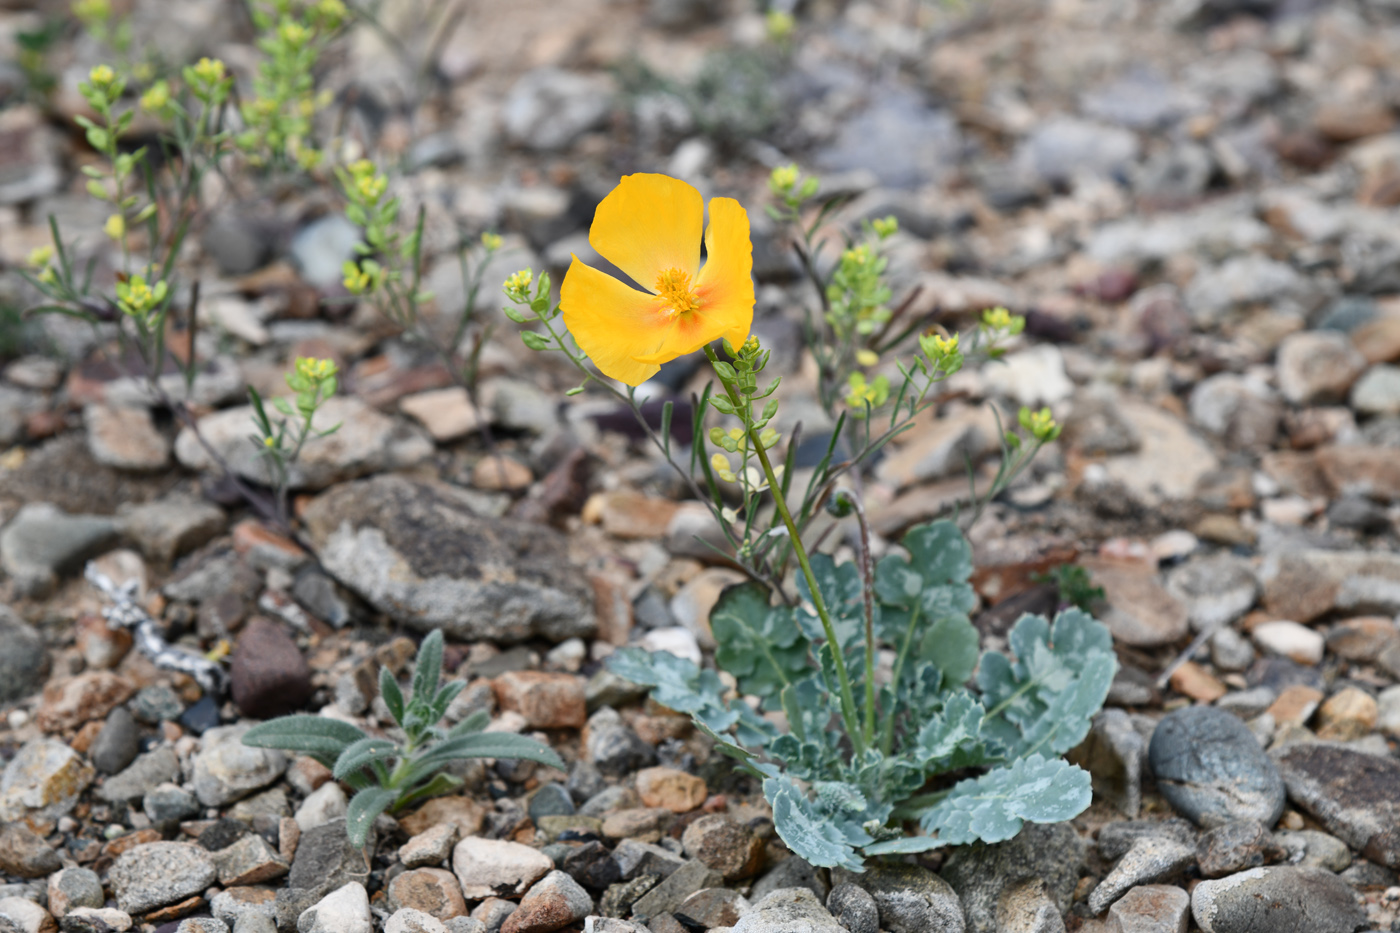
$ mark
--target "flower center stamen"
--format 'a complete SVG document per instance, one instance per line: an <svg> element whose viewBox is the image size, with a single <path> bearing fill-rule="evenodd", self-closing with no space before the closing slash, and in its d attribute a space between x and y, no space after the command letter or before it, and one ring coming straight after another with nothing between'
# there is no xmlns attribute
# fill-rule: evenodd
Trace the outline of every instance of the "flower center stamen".
<svg viewBox="0 0 1400 933"><path fill-rule="evenodd" d="M663 271L659 274L656 281L656 292L673 314L678 315L697 311L701 305L698 295L690 286L690 274L682 270L674 268Z"/></svg>

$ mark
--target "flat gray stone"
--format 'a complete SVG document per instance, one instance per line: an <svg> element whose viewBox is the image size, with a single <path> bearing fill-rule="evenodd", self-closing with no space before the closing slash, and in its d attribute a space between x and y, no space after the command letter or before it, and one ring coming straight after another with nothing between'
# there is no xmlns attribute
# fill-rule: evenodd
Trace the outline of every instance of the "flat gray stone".
<svg viewBox="0 0 1400 933"><path fill-rule="evenodd" d="M807 887L777 889L766 895L732 927L731 933L849 933L831 914Z"/></svg>
<svg viewBox="0 0 1400 933"><path fill-rule="evenodd" d="M1277 761L1290 798L1318 819L1327 830L1359 851L1366 858L1393 868L1400 868L1400 761L1328 744L1297 744L1279 753Z"/></svg>
<svg viewBox="0 0 1400 933"><path fill-rule="evenodd" d="M131 914L141 914L157 908L176 903L197 894L201 894L217 880L217 872L210 853L194 843L154 842L136 846L120 855L110 870L109 879L120 909Z"/></svg>
<svg viewBox="0 0 1400 933"><path fill-rule="evenodd" d="M1070 907L1085 853L1085 845L1073 828L1066 824L1027 823L1016 837L1005 842L991 845L979 843L952 849L939 875L960 897L970 933L998 933L997 913L1003 896L1009 889L1029 880L1044 880L1049 895L1061 913Z"/></svg>
<svg viewBox="0 0 1400 933"><path fill-rule="evenodd" d="M1284 804L1284 785L1277 768L1242 721L1231 713L1210 707L1188 707L1169 714L1156 726L1147 756L1159 789L1176 810L1207 829L1230 821L1253 819L1271 828L1281 815Z"/></svg>
<svg viewBox="0 0 1400 933"><path fill-rule="evenodd" d="M22 507L0 534L0 566L13 580L20 595L40 598L52 592L61 576L77 572L86 559L100 553L116 540L118 526L112 518L93 515L70 515L49 503L30 503Z"/></svg>
<svg viewBox="0 0 1400 933"><path fill-rule="evenodd" d="M1251 869L1222 879L1203 881L1195 887L1191 899L1192 914L1198 926L1206 933L1351 933L1366 924L1366 914L1357 903L1350 887L1334 874L1322 870L1287 866L1276 866Z"/></svg>
<svg viewBox="0 0 1400 933"><path fill-rule="evenodd" d="M398 622L425 632L440 627L449 637L466 641L518 642L536 635L555 642L592 635L596 628L593 592L584 575L568 559L566 539L550 527L511 520L484 518L473 513L468 502L445 485L415 482L399 476L387 475L334 488L311 503L305 516L310 538L327 572Z"/></svg>

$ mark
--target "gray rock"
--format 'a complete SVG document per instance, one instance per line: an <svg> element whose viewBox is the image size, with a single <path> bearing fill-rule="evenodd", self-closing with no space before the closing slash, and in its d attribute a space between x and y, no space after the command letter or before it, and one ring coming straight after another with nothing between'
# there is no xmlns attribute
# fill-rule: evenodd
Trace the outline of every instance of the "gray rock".
<svg viewBox="0 0 1400 933"><path fill-rule="evenodd" d="M350 882L326 895L299 917L297 923L297 933L373 933L373 922L367 893L363 885L357 882Z"/></svg>
<svg viewBox="0 0 1400 933"><path fill-rule="evenodd" d="M200 812L200 806L193 794L174 784L162 784L149 791L144 797L142 807L143 811L152 822L157 825L178 822L192 817Z"/></svg>
<svg viewBox="0 0 1400 933"><path fill-rule="evenodd" d="M542 785L531 797L527 810L531 819L537 821L544 816L566 816L575 814L576 808L570 795L563 785L553 782Z"/></svg>
<svg viewBox="0 0 1400 933"><path fill-rule="evenodd" d="M283 933L295 933L299 918L320 900L323 893L317 890L288 887L277 889L274 902L274 916L277 929Z"/></svg>
<svg viewBox="0 0 1400 933"><path fill-rule="evenodd" d="M1286 866L1253 868L1222 879L1203 881L1195 887L1191 899L1191 910L1197 925L1206 933L1274 933L1285 930L1291 933L1352 933L1366 923L1366 913L1357 905L1351 889L1335 875L1321 870Z"/></svg>
<svg viewBox="0 0 1400 933"><path fill-rule="evenodd" d="M244 913L233 923L233 933L277 933L278 928L275 920L270 916L257 913Z"/></svg>
<svg viewBox="0 0 1400 933"><path fill-rule="evenodd" d="M1289 861L1299 867L1323 869L1334 872L1343 872L1353 863L1350 849L1343 841L1329 834L1312 830L1280 833L1277 838L1279 843L1289 854Z"/></svg>
<svg viewBox="0 0 1400 933"><path fill-rule="evenodd" d="M618 777L630 774L642 768L656 764L656 752L654 748L642 740L630 726L625 723L615 709L604 707L593 714L588 720L586 750L587 757L603 774Z"/></svg>
<svg viewBox="0 0 1400 933"><path fill-rule="evenodd" d="M442 921L428 913L410 908L401 908L393 913L385 923L384 928L384 933L447 933L448 928Z"/></svg>
<svg viewBox="0 0 1400 933"><path fill-rule="evenodd" d="M157 725L163 721L176 721L184 711L184 705L172 687L167 684L155 684L141 689L129 702L128 707L137 720L148 725Z"/></svg>
<svg viewBox="0 0 1400 933"><path fill-rule="evenodd" d="M1165 79L1158 73L1146 67L1139 67L1083 95L1081 103L1083 111L1090 116L1133 129L1151 129L1165 127L1186 115L1204 108L1207 104L1204 100Z"/></svg>
<svg viewBox="0 0 1400 933"><path fill-rule="evenodd" d="M454 917L445 922L449 933L488 933L488 928L482 921L471 917ZM596 924L593 929L596 933L614 933L609 928ZM626 921L613 921L609 920L601 922L610 923L626 923ZM615 933L630 933L619 928Z"/></svg>
<svg viewBox="0 0 1400 933"><path fill-rule="evenodd" d="M217 872L209 853L198 845L178 842L153 842L136 846L120 855L110 870L109 879L120 909L130 914L139 914L201 894L217 880Z"/></svg>
<svg viewBox="0 0 1400 933"><path fill-rule="evenodd" d="M1332 745L1318 743L1292 746L1281 752L1276 759L1290 798L1299 806L1317 818L1327 830L1360 852L1366 858L1392 868L1400 867L1400 761Z"/></svg>
<svg viewBox="0 0 1400 933"><path fill-rule="evenodd" d="M1370 534L1383 532L1390 528L1391 522L1389 516L1384 508L1368 499L1357 496L1347 496L1332 503L1326 511L1329 526L1350 529Z"/></svg>
<svg viewBox="0 0 1400 933"><path fill-rule="evenodd" d="M1104 177L1121 175L1138 156L1139 146L1136 136L1126 130L1067 116L1056 116L1041 122L1024 142L1017 156L1019 164L1046 182L1054 184L1067 183L1080 174Z"/></svg>
<svg viewBox="0 0 1400 933"><path fill-rule="evenodd" d="M1283 813L1284 787L1277 768L1259 746L1249 729L1233 714L1209 707L1190 707L1171 713L1157 725L1147 754L1160 791L1175 809L1202 826L1211 827L1232 821L1254 819L1270 828Z"/></svg>
<svg viewBox="0 0 1400 933"><path fill-rule="evenodd" d="M946 177L961 158L963 142L956 118L949 111L931 108L921 95L899 86L885 85L875 90L864 105L840 123L836 138L817 155L817 165L829 172L870 172L880 184L895 188L910 188Z"/></svg>
<svg viewBox="0 0 1400 933"><path fill-rule="evenodd" d="M1359 414L1371 416L1400 414L1400 367L1386 364L1378 364L1367 370L1353 386L1350 395L1350 407Z"/></svg>
<svg viewBox="0 0 1400 933"><path fill-rule="evenodd" d="M806 888L812 891L818 899L823 901L827 898L830 887L821 872L799 856L793 855L781 861L756 881L752 888L750 901L757 902L773 891L789 888Z"/></svg>
<svg viewBox="0 0 1400 933"><path fill-rule="evenodd" d="M89 869L76 867L59 870L49 878L47 894L49 911L56 917L60 918L71 911L80 908L101 908L105 902L105 896L101 880L95 872Z"/></svg>
<svg viewBox="0 0 1400 933"><path fill-rule="evenodd" d="M486 639L513 643L537 635L553 641L590 636L596 627L591 586L568 560L565 538L551 528L505 519L485 519L472 514L470 506L446 486L414 482L398 476L381 476L367 481L341 486L316 499L305 513L309 535L327 571L398 622L426 631L441 627L449 637L471 641Z"/></svg>
<svg viewBox="0 0 1400 933"><path fill-rule="evenodd" d="M1219 826L1202 835L1197 845L1196 854L1201 874L1208 878L1217 878L1269 863L1281 861L1287 852L1261 823L1253 821L1240 821Z"/></svg>
<svg viewBox="0 0 1400 933"><path fill-rule="evenodd" d="M288 879L288 887L325 893L353 882L362 883L369 878L369 866L365 854L348 841L344 820L335 820L303 833L298 844ZM368 843L368 851L373 851L374 838L372 833Z"/></svg>
<svg viewBox="0 0 1400 933"><path fill-rule="evenodd" d="M657 845L641 842L635 839L620 840L611 855L619 866L622 880L629 881L643 875L667 877L685 864L685 859L680 855Z"/></svg>
<svg viewBox="0 0 1400 933"><path fill-rule="evenodd" d="M1220 320L1235 308L1265 303L1291 301L1304 309L1314 296L1308 281L1288 265L1258 254L1248 254L1230 258L1216 268L1202 268L1185 291L1186 303L1196 321L1204 325ZM1296 401L1291 385L1285 386L1280 371L1280 386L1286 399ZM1285 343L1297 335L1285 339Z"/></svg>
<svg viewBox="0 0 1400 933"><path fill-rule="evenodd" d="M586 132L600 125L611 109L612 84L605 77L579 74L543 66L527 72L511 89L502 108L502 119L507 136L513 143L535 151L555 151L567 148Z"/></svg>
<svg viewBox="0 0 1400 933"><path fill-rule="evenodd" d="M49 660L42 635L24 621L7 606L0 604L0 703L9 704L38 692L43 685L49 670Z"/></svg>
<svg viewBox="0 0 1400 933"><path fill-rule="evenodd" d="M0 933L46 933L53 929L53 919L43 907L33 901L20 897L0 897Z"/></svg>
<svg viewBox="0 0 1400 933"><path fill-rule="evenodd" d="M223 510L209 502L189 496L174 496L154 502L138 505L122 514L119 521L121 533L134 542L148 559L160 563L170 563L180 556L206 543L224 529L226 520Z"/></svg>
<svg viewBox="0 0 1400 933"><path fill-rule="evenodd" d="M1180 818L1173 818L1165 820L1139 820L1109 823L1101 828L1096 841L1099 854L1105 859L1116 860L1128 852L1138 840L1145 838L1165 838L1184 845L1195 846L1199 836L1198 831L1187 821Z"/></svg>
<svg viewBox="0 0 1400 933"><path fill-rule="evenodd" d="M118 524L110 518L91 515L70 515L48 503L25 504L0 534L0 565L13 581L20 595L41 597L51 593L61 576L77 571L85 560L101 552L116 540Z"/></svg>
<svg viewBox="0 0 1400 933"><path fill-rule="evenodd" d="M1043 880L1052 899L1062 912L1070 906L1084 856L1084 843L1068 824L1026 823L1021 832L1011 840L993 845L978 843L953 850L942 867L941 878L959 895L967 917L967 929L973 933L995 933L997 906L1007 889L1029 880Z"/></svg>
<svg viewBox="0 0 1400 933"><path fill-rule="evenodd" d="M1131 173L1134 191L1146 202L1157 207L1184 206L1200 198L1208 186L1217 166L1209 150L1199 144L1183 143L1159 151L1151 156L1138 170Z"/></svg>
<svg viewBox="0 0 1400 933"><path fill-rule="evenodd" d="M690 895L704 888L721 886L723 882L722 876L697 859L690 859L631 904L634 917L643 921L650 917L672 911Z"/></svg>
<svg viewBox="0 0 1400 933"><path fill-rule="evenodd" d="M1173 570L1168 576L1167 589L1186 605L1192 626L1197 632L1220 627L1236 620L1253 607L1259 592L1259 585L1248 562L1231 554L1219 554L1204 559L1192 561Z"/></svg>
<svg viewBox="0 0 1400 933"><path fill-rule="evenodd" d="M873 896L879 910L881 927L891 933L961 933L965 928L963 909L957 894L949 884L937 875L917 865L904 864L868 865L864 873L858 874L835 868L832 873L833 884L851 882L863 888Z"/></svg>
<svg viewBox="0 0 1400 933"><path fill-rule="evenodd" d="M833 888L826 900L827 909L845 929L853 933L879 933L879 912L873 897L866 891L858 886L850 883L842 883Z"/></svg>
<svg viewBox="0 0 1400 933"><path fill-rule="evenodd" d="M338 395L326 401L313 418L313 429L323 432L339 424L335 433L310 439L288 471L288 488L317 490L367 474L413 466L430 457L434 449L431 440L415 426L375 410L356 397ZM199 421L199 431L235 473L246 479L268 485L273 481L271 465L248 440L247 432L253 410L249 405L215 411ZM207 472L217 471L218 466L209 452L188 427L178 435L175 445L176 457L189 469Z"/></svg>
<svg viewBox="0 0 1400 933"><path fill-rule="evenodd" d="M93 456L98 462L117 469L138 472L156 471L165 467L169 461L170 443L167 437L157 430L149 409L145 407L119 407L102 404L92 404L84 408L84 420L89 448Z"/></svg>
<svg viewBox="0 0 1400 933"><path fill-rule="evenodd" d="M1228 672L1243 671L1251 665L1255 658L1254 648L1250 642L1232 628L1226 626L1217 630L1210 638L1211 661L1220 670Z"/></svg>
<svg viewBox="0 0 1400 933"><path fill-rule="evenodd" d="M289 866L263 837L254 833L243 837L236 842L214 853L213 857L221 884L227 887L237 887L265 883L287 874Z"/></svg>
<svg viewBox="0 0 1400 933"><path fill-rule="evenodd" d="M1134 888L1117 901L1109 910L1106 925L1109 933L1186 933L1191 900L1186 891L1178 887L1165 885L1145 885Z"/></svg>
<svg viewBox="0 0 1400 933"><path fill-rule="evenodd" d="M163 393L172 399L186 401L201 407L212 408L227 404L243 397L246 387L239 365L232 356L219 356L205 361L196 373L192 386L188 386L183 372L169 372L160 378L159 384ZM106 383L104 399L107 404L118 407L152 406L158 403L144 377L128 376Z"/></svg>
<svg viewBox="0 0 1400 933"><path fill-rule="evenodd" d="M112 802L130 802L142 799L162 783L175 781L180 775L180 763L173 749L168 746L160 746L140 756L121 772L105 780L96 793L99 798Z"/></svg>
<svg viewBox="0 0 1400 933"><path fill-rule="evenodd" d="M194 760L193 788L201 803L209 807L225 806L271 784L283 775L288 765L287 756L278 750L249 747L243 744L242 737L252 727L250 723L207 730L202 737L202 749Z"/></svg>
<svg viewBox="0 0 1400 933"><path fill-rule="evenodd" d="M272 928L276 929L276 901L274 892L266 888L245 888L238 890L223 890L210 897L210 906L212 914L237 929L244 920L250 917L258 917L268 922Z"/></svg>
<svg viewBox="0 0 1400 933"><path fill-rule="evenodd" d="M1094 791L1106 798L1123 814L1136 818L1141 808L1141 778L1146 752L1146 741L1134 725L1131 716L1121 709L1112 708L1103 710L1094 716L1089 734L1082 745L1072 751L1072 760L1091 773Z"/></svg>
<svg viewBox="0 0 1400 933"><path fill-rule="evenodd" d="M775 890L758 901L750 912L733 925L730 933L849 933L836 921L808 887Z"/></svg>
<svg viewBox="0 0 1400 933"><path fill-rule="evenodd" d="M569 874L555 869L536 882L524 896L512 918L512 923L516 929L529 930L555 928L582 920L593 911L594 902L587 892Z"/></svg>
<svg viewBox="0 0 1400 933"><path fill-rule="evenodd" d="M0 384L0 444L8 446L21 438L25 430L25 424L28 417L46 409L47 403L43 394Z"/></svg>
<svg viewBox="0 0 1400 933"><path fill-rule="evenodd" d="M310 223L295 234L288 247L289 258L297 267L303 281L321 290L333 288L343 280L343 263L355 257L355 246L361 241L362 231L340 214L332 212Z"/></svg>
<svg viewBox="0 0 1400 933"><path fill-rule="evenodd" d="M261 268L271 258L275 242L269 235L269 230L254 217L229 210L224 210L216 213L210 220L201 237L201 244L206 253L214 259L224 276L242 276Z"/></svg>
<svg viewBox="0 0 1400 933"><path fill-rule="evenodd" d="M1091 893L1088 902L1091 912L1100 914L1133 887L1165 880L1179 874L1196 862L1196 848L1164 836L1138 838L1110 872Z"/></svg>

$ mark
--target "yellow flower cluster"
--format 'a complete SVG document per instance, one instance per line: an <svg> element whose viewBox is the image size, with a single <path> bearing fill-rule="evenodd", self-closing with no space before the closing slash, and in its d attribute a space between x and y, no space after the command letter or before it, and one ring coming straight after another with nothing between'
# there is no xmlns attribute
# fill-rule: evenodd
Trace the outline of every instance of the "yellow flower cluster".
<svg viewBox="0 0 1400 933"><path fill-rule="evenodd" d="M508 297L517 302L525 302L529 300L529 292L533 279L532 269L526 268L516 272L507 278L503 284L503 288Z"/></svg>
<svg viewBox="0 0 1400 933"><path fill-rule="evenodd" d="M168 291L167 283L163 281L158 282L152 287L142 275L133 275L125 282L117 282L116 289L118 304L123 312L134 317L143 318L164 300Z"/></svg>

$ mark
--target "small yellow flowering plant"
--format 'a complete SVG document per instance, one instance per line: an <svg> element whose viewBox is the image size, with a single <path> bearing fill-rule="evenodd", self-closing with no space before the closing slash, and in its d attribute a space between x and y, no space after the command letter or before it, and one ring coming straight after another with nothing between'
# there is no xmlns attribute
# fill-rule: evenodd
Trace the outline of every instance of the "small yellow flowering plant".
<svg viewBox="0 0 1400 933"><path fill-rule="evenodd" d="M298 357L284 379L294 395L291 399L281 396L271 399L271 406L284 417L275 421L268 415L264 401L255 388L249 387L255 432L251 439L270 467L275 506L282 524L288 525L287 496L291 465L298 459L308 440L330 436L340 428L338 424L319 430L313 424L317 411L336 393L338 386L338 367L332 360L303 357Z"/></svg>
<svg viewBox="0 0 1400 933"><path fill-rule="evenodd" d="M712 199L704 267L699 265L700 195L683 182L655 175L632 175L598 205L590 244L641 287L637 289L574 259L554 306L549 277L522 270L503 283L527 347L563 353L585 378L573 395L593 382L630 404L643 428L717 518L750 582L725 590L711 615L719 666L737 680L739 694L785 715L786 731L729 691L715 673L674 655L623 648L609 659L613 672L652 689L656 702L691 715L721 750L762 781L780 837L811 864L861 870L864 858L1012 837L1026 820L1058 822L1081 813L1090 801L1088 774L1059 757L1083 738L1116 670L1108 630L1078 609L1062 613L1054 622L1027 616L1011 632L1012 655L977 652L970 546L949 521L914 527L902 541L907 554L871 559L869 528L859 498L836 482L931 404L929 388L961 369L969 343L993 347L1024 324L1002 308L987 313L975 337L926 332L893 403L889 431L872 438L873 411L889 402L890 385L852 378L850 406L863 409L864 442L848 463L833 467L829 448L796 512L789 505L795 439L779 459L777 379L761 380L770 355L749 332L754 305L747 217L736 201ZM671 359L703 350L716 377L695 404L689 471L671 457L672 402L664 403L658 434L638 406L635 388ZM853 364L873 365L849 336L881 333L885 298L876 252L852 247L831 284L827 322L841 333ZM842 564L809 549L802 535L819 504L838 517L855 515L860 532L859 562ZM1003 470L1015 471L1059 432L1049 412L1023 412ZM792 171L774 175L773 188L795 212L811 185ZM778 583L787 553L799 566L795 598ZM875 658L883 650L894 656L892 675L877 675ZM727 506L719 483L738 485L740 508ZM976 768L984 772L952 784L939 775ZM709 411L738 423L703 430ZM896 225L884 222L871 236L889 237ZM924 834L907 837L904 824L917 821ZM705 457L705 438L719 450Z"/></svg>

